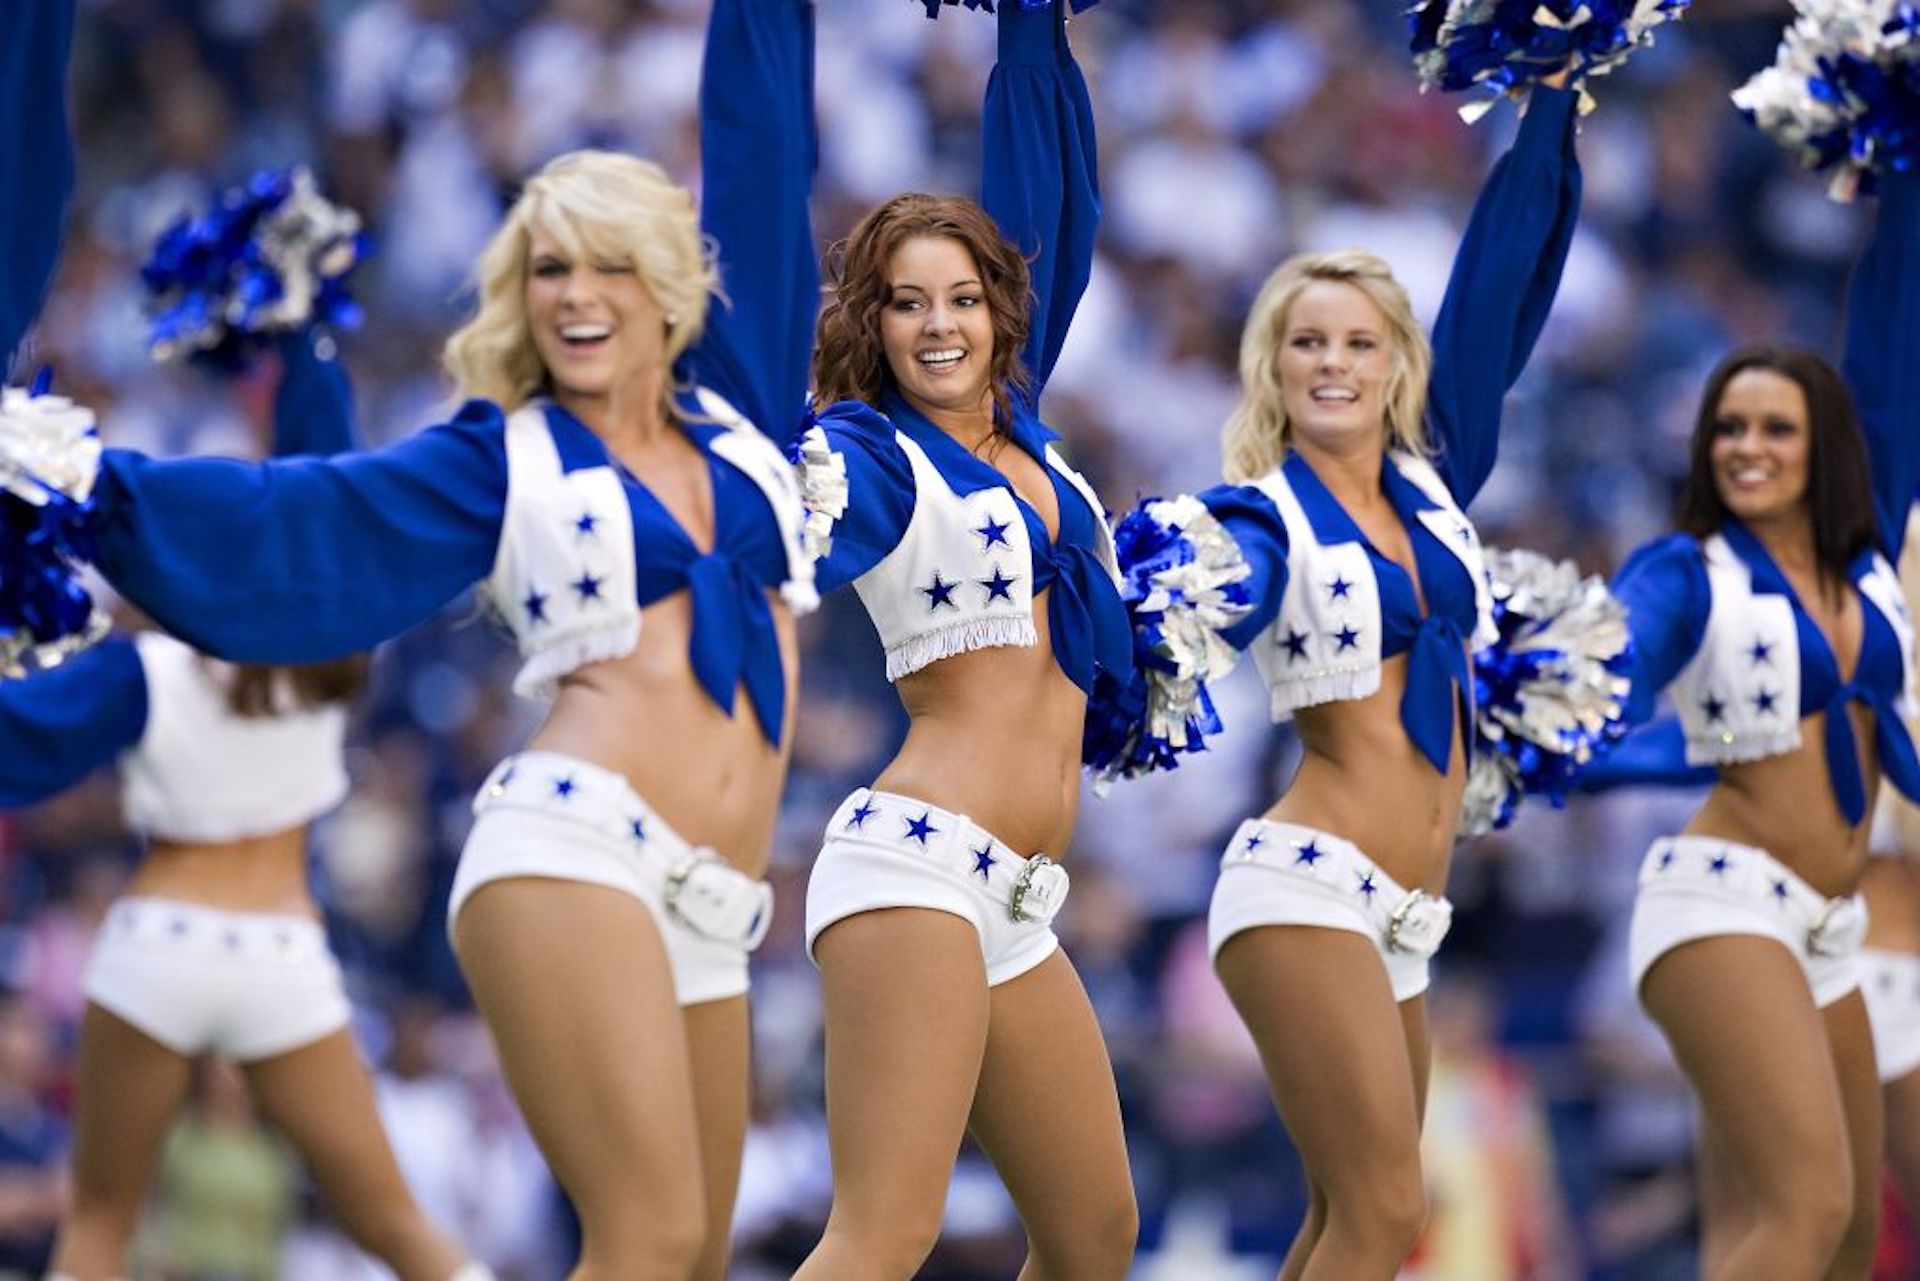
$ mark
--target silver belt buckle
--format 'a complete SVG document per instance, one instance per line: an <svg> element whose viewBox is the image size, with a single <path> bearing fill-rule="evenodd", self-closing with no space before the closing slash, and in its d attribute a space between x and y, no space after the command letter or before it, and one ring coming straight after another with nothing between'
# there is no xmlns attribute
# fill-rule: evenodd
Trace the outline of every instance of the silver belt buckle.
<svg viewBox="0 0 1920 1281"><path fill-rule="evenodd" d="M695 848L668 870L663 883L662 900L668 918L707 939L738 945L751 952L763 941L771 922L771 890L765 883L753 881L709 849ZM690 901L686 895L696 875L709 881L706 891ZM743 889L752 891L752 904L739 903ZM754 908L753 915L743 923L738 919L748 905Z"/></svg>
<svg viewBox="0 0 1920 1281"><path fill-rule="evenodd" d="M1867 915L1855 898L1832 898L1825 902L1809 927L1806 938L1806 947L1810 954L1823 957L1843 957L1855 951L1863 941L1867 926Z"/></svg>
<svg viewBox="0 0 1920 1281"><path fill-rule="evenodd" d="M1422 889L1415 889L1408 894L1390 915L1385 932L1386 947L1390 951L1429 955L1436 951L1450 925L1450 913L1444 913L1441 903Z"/></svg>
<svg viewBox="0 0 1920 1281"><path fill-rule="evenodd" d="M1011 920L1016 923L1050 924L1065 900L1069 887L1069 880L1066 870L1044 854L1036 854L1030 859L1011 889L1008 908Z"/></svg>

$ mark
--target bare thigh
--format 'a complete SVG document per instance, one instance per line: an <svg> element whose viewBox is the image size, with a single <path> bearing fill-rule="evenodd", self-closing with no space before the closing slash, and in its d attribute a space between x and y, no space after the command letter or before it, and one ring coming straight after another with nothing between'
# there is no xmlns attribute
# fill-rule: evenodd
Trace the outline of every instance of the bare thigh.
<svg viewBox="0 0 1920 1281"><path fill-rule="evenodd" d="M405 1281L443 1281L461 1264L463 1253L426 1221L401 1173L379 1117L374 1088L349 1031L341 1030L315 1043L242 1066L263 1115L293 1142L328 1202L356 1243L385 1260Z"/></svg>
<svg viewBox="0 0 1920 1281"><path fill-rule="evenodd" d="M947 1190L980 1074L988 1033L989 999L978 933L969 921L947 912L916 908L890 908L851 916L829 927L814 944L824 986L827 1108L835 1197L824 1239L797 1275L801 1278L904 1277L913 1275L937 1237Z"/></svg>
<svg viewBox="0 0 1920 1281"><path fill-rule="evenodd" d="M1777 940L1755 935L1720 935L1687 943L1659 958L1641 983L1641 1001L1665 1034L1699 1099L1705 1136L1703 1209L1708 1217L1709 1262L1731 1275L1760 1275L1760 1250L1801 1250L1824 1233L1795 1225L1808 1216L1831 1220L1837 1208L1842 1225L1853 1202L1848 1120L1825 1023L1814 1005L1799 963ZM1782 1275L1821 1275L1800 1258L1775 1258Z"/></svg>
<svg viewBox="0 0 1920 1281"><path fill-rule="evenodd" d="M83 1013L75 1071L72 1165L74 1203L61 1230L53 1266L84 1281L124 1274L126 1247L158 1161L161 1146L191 1085L193 1063L103 1008L90 1002Z"/></svg>
<svg viewBox="0 0 1920 1281"><path fill-rule="evenodd" d="M696 1111L687 1039L663 942L648 908L630 895L604 887L559 879L518 878L485 884L464 904L455 927L456 950L469 986L497 1044L503 1071L552 1170L582 1218L588 1254L612 1241L611 1258L635 1258L635 1243L671 1237L691 1256L706 1237Z"/></svg>
<svg viewBox="0 0 1920 1281"><path fill-rule="evenodd" d="M1427 1069L1424 1003L1396 1003L1378 952L1371 940L1351 931L1318 927L1272 926L1248 930L1227 941L1217 960L1218 973L1259 1047L1277 1108L1302 1158L1311 1189L1308 1219L1287 1261L1288 1276L1391 1276L1411 1246L1425 1215L1418 1143Z"/></svg>
<svg viewBox="0 0 1920 1281"><path fill-rule="evenodd" d="M750 1023L748 998L744 996L692 1005L683 1009L692 1070L692 1079L701 1150L701 1171L704 1184L707 1232L696 1276L700 1281L723 1281L727 1271L732 1213L735 1204L749 1115L750 1093Z"/></svg>
<svg viewBox="0 0 1920 1281"><path fill-rule="evenodd" d="M1098 1024L1079 977L1064 952L1057 951L1034 970L992 989L986 1050L972 1110L971 1129L1001 1175L1018 1208L1030 1239L1032 1254L1024 1279L1060 1278L1064 1281L1124 1275L1132 1257L1137 1215L1114 1074Z"/></svg>

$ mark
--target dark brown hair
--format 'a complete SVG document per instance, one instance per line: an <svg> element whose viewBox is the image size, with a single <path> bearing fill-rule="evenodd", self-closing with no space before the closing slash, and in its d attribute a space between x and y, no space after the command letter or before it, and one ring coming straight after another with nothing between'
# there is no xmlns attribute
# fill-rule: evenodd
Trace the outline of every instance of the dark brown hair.
<svg viewBox="0 0 1920 1281"><path fill-rule="evenodd" d="M1875 511L1866 446L1844 378L1826 359L1806 350L1783 346L1759 345L1740 348L1725 358L1709 377L1701 400L1690 450L1690 470L1681 500L1680 525L1685 532L1702 539L1719 529L1731 516L1718 491L1710 461L1725 388L1739 373L1755 369L1771 371L1792 380L1802 389L1807 405L1809 429L1809 468L1805 503L1812 526L1816 563L1823 576L1844 581L1850 560L1875 539Z"/></svg>
<svg viewBox="0 0 1920 1281"><path fill-rule="evenodd" d="M896 383L885 357L879 315L892 296L888 269L895 251L910 238L935 237L955 240L971 254L978 268L995 339L989 375L998 424L1005 424L1011 413L1010 389L1026 390L1029 378L1021 360L1031 327L1031 287L1027 261L978 204L968 199L913 193L898 196L868 213L828 254L829 296L818 320L813 368L814 392L820 405L851 399L873 404Z"/></svg>
<svg viewBox="0 0 1920 1281"><path fill-rule="evenodd" d="M228 709L242 718L264 718L292 711L310 711L328 704L348 702L365 687L370 659L364 654L323 663L295 666L256 664L236 665L227 693ZM293 703L287 705L277 691L283 688L291 693Z"/></svg>

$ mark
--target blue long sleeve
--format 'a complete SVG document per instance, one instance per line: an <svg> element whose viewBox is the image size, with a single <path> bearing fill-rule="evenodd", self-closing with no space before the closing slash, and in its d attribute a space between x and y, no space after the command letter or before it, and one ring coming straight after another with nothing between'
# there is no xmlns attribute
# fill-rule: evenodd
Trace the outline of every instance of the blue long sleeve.
<svg viewBox="0 0 1920 1281"><path fill-rule="evenodd" d="M1627 736L1581 769L1574 779L1574 790L1585 793L1601 793L1623 787L1703 787L1713 785L1719 774L1713 766L1687 765L1684 729L1676 716L1665 716L1630 731Z"/></svg>
<svg viewBox="0 0 1920 1281"><path fill-rule="evenodd" d="M715 0L709 23L700 97L703 229L717 242L723 296L709 310L706 334L689 358L697 380L721 393L784 449L803 424L815 314L819 304L819 268L807 203L817 152L813 108L813 6L810 0Z"/></svg>
<svg viewBox="0 0 1920 1281"><path fill-rule="evenodd" d="M0 381L4 381L17 348L43 303L58 257L64 209L74 178L74 157L66 106L66 75L74 23L74 0L12 0L0 5L0 126Z"/></svg>
<svg viewBox="0 0 1920 1281"><path fill-rule="evenodd" d="M416 625L492 570L508 487L503 420L497 407L476 400L447 425L430 429L378 452L248 463L222 459L153 460L129 451L107 450L96 489L100 545L99 568L115 586L167 629L197 648L234 661L315 663L367 649Z"/></svg>
<svg viewBox="0 0 1920 1281"><path fill-rule="evenodd" d="M273 455L280 458L304 455L328 456L353 450L355 441L355 420L351 384L346 372L333 355L323 355L316 347L316 336L310 328L283 336L279 343L283 369L275 395Z"/></svg>
<svg viewBox="0 0 1920 1281"><path fill-rule="evenodd" d="M1219 635L1235 649L1244 652L1278 615L1288 581L1288 538L1285 524L1269 497L1252 486L1221 485L1197 495L1232 536L1252 571L1245 582L1252 604L1250 612Z"/></svg>
<svg viewBox="0 0 1920 1281"><path fill-rule="evenodd" d="M60 792L138 743L144 733L149 708L145 673L133 641L115 635L55 668L23 679L0 682L0 809L25 806Z"/></svg>
<svg viewBox="0 0 1920 1281"><path fill-rule="evenodd" d="M1854 273L1849 305L1844 370L1869 447L1876 517L1882 544L1890 559L1897 559L1902 546L1907 514L1920 482L1920 174L1888 174L1882 179L1880 203L1873 240Z"/></svg>
<svg viewBox="0 0 1920 1281"><path fill-rule="evenodd" d="M841 456L847 469L848 499L845 511L834 523L829 552L816 563L816 587L823 593L857 580L894 550L910 523L916 504L916 485L912 466L896 440L892 424L880 412L860 402L847 401L831 406L819 416L818 424L831 450Z"/></svg>
<svg viewBox="0 0 1920 1281"><path fill-rule="evenodd" d="M1711 605L1711 591L1699 546L1687 535L1673 534L1643 546L1630 557L1617 574L1611 588L1624 605L1635 649L1630 675L1632 688L1626 716L1634 723L1650 720L1659 694L1697 652L1704 637Z"/></svg>
<svg viewBox="0 0 1920 1281"><path fill-rule="evenodd" d="M984 110L982 203L1002 232L1030 258L1034 299L1031 334L1023 358L1032 380L1032 399L1036 404L1062 348L1073 316L1089 280L1100 211L1094 117L1085 81L1068 45L1064 2L1030 13L1018 2L999 5L999 57L988 86Z"/></svg>
<svg viewBox="0 0 1920 1281"><path fill-rule="evenodd" d="M1458 503L1468 504L1492 471L1496 459L1503 398L1521 374L1544 325L1559 284L1578 216L1582 179L1573 140L1577 96L1570 91L1536 88L1514 144L1494 167L1479 198L1456 257L1445 298L1433 330L1434 365L1429 387L1429 417L1440 453L1436 464Z"/></svg>

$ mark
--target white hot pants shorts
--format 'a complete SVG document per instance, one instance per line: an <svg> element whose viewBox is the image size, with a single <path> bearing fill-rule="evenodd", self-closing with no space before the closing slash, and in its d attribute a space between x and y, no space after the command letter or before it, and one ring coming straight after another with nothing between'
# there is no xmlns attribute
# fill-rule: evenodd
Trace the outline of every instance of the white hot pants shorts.
<svg viewBox="0 0 1920 1281"><path fill-rule="evenodd" d="M1050 924L1068 894L1066 871L1043 855L1024 858L964 816L903 796L861 788L846 800L830 822L825 843L809 878L806 911L806 938L810 957L820 934L835 923L858 913L889 908L916 907L948 912L972 923L979 936L989 987L1007 982L1037 967L1059 947Z"/></svg>
<svg viewBox="0 0 1920 1281"><path fill-rule="evenodd" d="M1294 824L1251 819L1242 823L1225 850L1208 917L1209 950L1216 961L1223 946L1239 932L1263 926L1309 926L1346 930L1371 940L1385 967L1396 1003L1424 994L1430 982L1430 961L1451 926L1452 908L1447 899L1403 888L1350 842L1320 830Z"/></svg>
<svg viewBox="0 0 1920 1281"><path fill-rule="evenodd" d="M1920 955L1864 947L1859 954L1859 979L1871 1024L1880 1081L1895 1081L1920 1068Z"/></svg>
<svg viewBox="0 0 1920 1281"><path fill-rule="evenodd" d="M232 912L161 898L129 897L116 902L108 912L84 976L86 998L178 1054L190 1057L211 1052L245 1063L273 1057L318 1042L347 1026L351 1014L338 967L319 924L305 916Z"/></svg>
<svg viewBox="0 0 1920 1281"><path fill-rule="evenodd" d="M748 955L764 937L773 913L770 886L735 869L711 851L689 845L654 812L619 773L557 752L526 752L504 760L473 801L476 821L464 847L452 890L448 913L449 931L467 900L486 883L517 878L545 878L578 881L624 891L646 906L661 933L672 970L678 1003L683 1006L740 996L749 990Z"/></svg>
<svg viewBox="0 0 1920 1281"><path fill-rule="evenodd" d="M1858 987L1857 960L1868 917L1860 896L1828 899L1764 850L1715 838L1682 835L1654 840L1642 865L1629 934L1630 977L1637 993L1651 967L1666 953L1688 942L1725 935L1755 935L1778 940L1800 963L1817 1007L1826 1008Z"/></svg>

